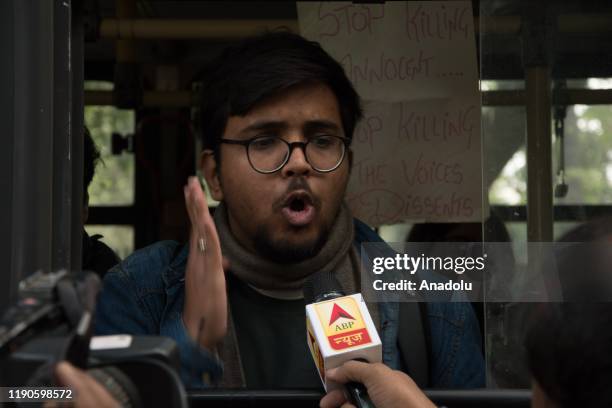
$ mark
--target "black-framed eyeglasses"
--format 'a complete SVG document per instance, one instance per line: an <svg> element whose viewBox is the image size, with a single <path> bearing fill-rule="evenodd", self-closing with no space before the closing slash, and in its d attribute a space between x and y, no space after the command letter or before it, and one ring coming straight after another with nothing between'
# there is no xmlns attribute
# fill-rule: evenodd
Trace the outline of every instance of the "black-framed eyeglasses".
<svg viewBox="0 0 612 408"><path fill-rule="evenodd" d="M307 142L294 142L290 143L279 137L273 136L262 136L244 140L220 139L221 143L241 145L247 149L247 156L250 164L255 171L265 174L273 173L283 168L288 161L294 148L299 147L304 153L306 160L312 168L319 172L325 173L333 171L339 167L344 158L350 139L343 137L331 135L321 135L310 138Z"/></svg>

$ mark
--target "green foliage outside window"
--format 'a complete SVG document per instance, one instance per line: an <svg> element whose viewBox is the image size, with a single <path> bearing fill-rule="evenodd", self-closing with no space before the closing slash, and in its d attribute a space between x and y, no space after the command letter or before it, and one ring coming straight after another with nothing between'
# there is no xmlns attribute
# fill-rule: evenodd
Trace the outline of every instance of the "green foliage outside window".
<svg viewBox="0 0 612 408"><path fill-rule="evenodd" d="M95 144L100 151L102 160L96 168L94 178L89 188L90 205L100 206L109 205L131 205L134 201L134 158L132 154L124 152L118 156L113 156L111 152L111 136L113 132L123 135L134 133L134 112L130 110L120 110L110 106L85 106L85 124L89 129ZM86 82L87 90L112 90L112 83Z"/></svg>
<svg viewBox="0 0 612 408"><path fill-rule="evenodd" d="M90 131L93 140L100 152L101 160L96 167L94 177L88 189L90 206L129 206L134 204L134 154L124 152L118 156L112 155L111 144L111 133L118 133L122 135L130 134L134 132L135 123L134 112L130 110L120 110L110 106L85 106L85 124ZM134 250L134 232L132 226L109 225L105 226L93 225L87 225L85 229L90 235L97 234L103 235L102 241L108 245L123 259ZM84 84L86 90L112 90L112 83L88 81Z"/></svg>
<svg viewBox="0 0 612 408"><path fill-rule="evenodd" d="M555 198L555 204L599 205L612 203L612 105L569 105L566 112L564 137L565 141L565 182L569 187L567 196L563 198ZM512 205L527 204L527 180L526 153L524 145L513 155L497 178L492 184L489 193L490 203L495 204L507 204ZM589 79L573 86L600 89L612 87L612 80L600 79ZM557 182L556 172L558 168L559 146L555 139L553 145L553 183ZM491 114L491 109L483 111L483 115ZM491 90L497 88L488 84ZM551 132L551 139L555 136Z"/></svg>

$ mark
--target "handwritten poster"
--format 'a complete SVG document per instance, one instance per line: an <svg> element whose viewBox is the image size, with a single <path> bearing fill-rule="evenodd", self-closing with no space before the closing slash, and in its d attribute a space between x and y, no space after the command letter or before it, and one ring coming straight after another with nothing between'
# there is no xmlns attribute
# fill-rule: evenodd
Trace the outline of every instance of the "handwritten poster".
<svg viewBox="0 0 612 408"><path fill-rule="evenodd" d="M353 4L349 2L298 2L298 16L302 35L321 44L325 50L341 63L364 103L364 118L355 131L352 147L354 154L353 170L346 197L355 215L372 226L408 221L448 221L457 222L482 220L482 180L480 122L480 95L478 89L478 74L471 3L467 1L433 1L429 2L387 2L383 4Z"/></svg>

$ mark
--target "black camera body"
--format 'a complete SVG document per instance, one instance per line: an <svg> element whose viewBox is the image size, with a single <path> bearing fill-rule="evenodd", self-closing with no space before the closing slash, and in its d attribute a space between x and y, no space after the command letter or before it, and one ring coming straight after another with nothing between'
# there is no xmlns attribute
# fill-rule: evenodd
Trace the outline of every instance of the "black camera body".
<svg viewBox="0 0 612 408"><path fill-rule="evenodd" d="M122 405L137 406L187 406L187 396L178 374L179 362L178 349L173 339L157 336L133 336L126 334L91 338L96 297L100 284L97 275L87 272L68 273L61 271L54 273L37 272L20 283L18 302L3 313L0 323L0 385L15 387L56 385L53 373L55 363L64 360L84 370L99 381Z"/></svg>

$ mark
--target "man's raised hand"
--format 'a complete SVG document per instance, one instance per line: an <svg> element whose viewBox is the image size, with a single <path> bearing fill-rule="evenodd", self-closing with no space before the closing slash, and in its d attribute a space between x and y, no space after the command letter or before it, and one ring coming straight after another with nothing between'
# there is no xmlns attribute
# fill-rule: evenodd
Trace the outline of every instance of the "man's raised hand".
<svg viewBox="0 0 612 408"><path fill-rule="evenodd" d="M227 329L227 307L226 284L223 267L223 261L218 234L213 220L209 212L206 198L197 177L190 177L187 184L184 188L186 207L191 223L191 228L188 259L185 274L185 301L183 309L183 321L190 336L203 347L212 351L220 340L225 336Z"/></svg>

